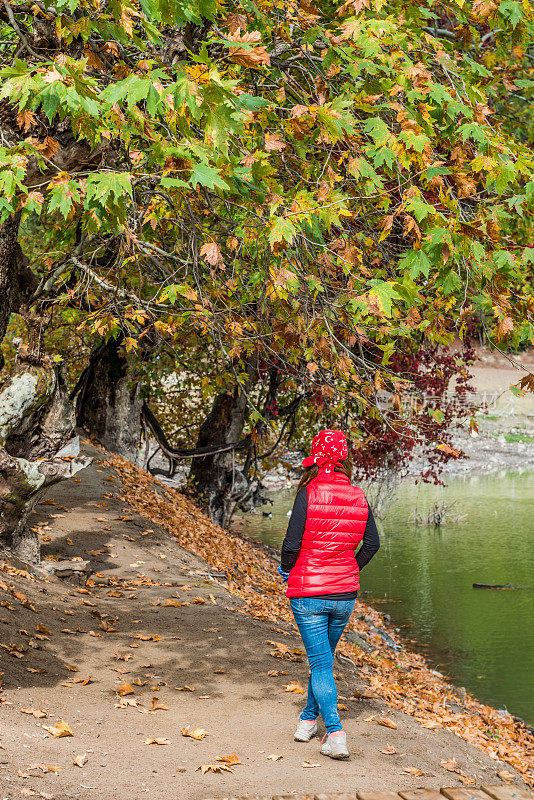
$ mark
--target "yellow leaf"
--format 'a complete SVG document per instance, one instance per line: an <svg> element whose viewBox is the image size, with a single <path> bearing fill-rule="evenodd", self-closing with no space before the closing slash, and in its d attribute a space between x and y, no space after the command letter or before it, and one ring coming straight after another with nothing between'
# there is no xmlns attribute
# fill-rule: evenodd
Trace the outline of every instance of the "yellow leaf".
<svg viewBox="0 0 534 800"><path fill-rule="evenodd" d="M170 740L162 737L163 738L148 738L144 740L144 744L147 745L155 744L158 745L168 745L170 744Z"/></svg>
<svg viewBox="0 0 534 800"><path fill-rule="evenodd" d="M63 720L52 726L43 726L43 728L49 732L52 736L56 738L60 738L74 735L67 722Z"/></svg>
<svg viewBox="0 0 534 800"><path fill-rule="evenodd" d="M192 738L196 740L200 740L204 738L209 733L205 729L201 728L197 728L190 730L189 727L181 728L181 732L183 736Z"/></svg>

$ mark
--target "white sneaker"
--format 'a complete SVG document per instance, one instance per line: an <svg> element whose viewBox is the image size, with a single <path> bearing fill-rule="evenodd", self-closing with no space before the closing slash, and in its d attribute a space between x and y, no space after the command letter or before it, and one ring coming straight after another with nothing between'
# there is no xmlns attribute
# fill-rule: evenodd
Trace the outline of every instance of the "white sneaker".
<svg viewBox="0 0 534 800"><path fill-rule="evenodd" d="M303 720L299 719L294 736L295 741L304 742L309 742L313 736L317 735L317 724L316 720Z"/></svg>
<svg viewBox="0 0 534 800"><path fill-rule="evenodd" d="M321 744L320 751L322 754L334 759L345 759L349 758L349 753L346 742L346 731L336 731L330 734L324 736Z"/></svg>

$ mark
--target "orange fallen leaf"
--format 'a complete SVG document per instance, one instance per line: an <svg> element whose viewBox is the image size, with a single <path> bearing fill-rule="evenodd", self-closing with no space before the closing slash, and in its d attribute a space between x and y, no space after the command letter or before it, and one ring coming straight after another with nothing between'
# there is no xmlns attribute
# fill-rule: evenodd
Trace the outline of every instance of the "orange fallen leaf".
<svg viewBox="0 0 534 800"><path fill-rule="evenodd" d="M384 754L389 755L397 754L398 750L393 746L392 745L388 745L386 749L381 749L380 752Z"/></svg>
<svg viewBox="0 0 534 800"><path fill-rule="evenodd" d="M43 726L43 728L49 732L52 736L56 738L60 738L74 735L73 732L67 722L63 720L52 726Z"/></svg>
<svg viewBox="0 0 534 800"><path fill-rule="evenodd" d="M149 711L164 710L169 710L169 708L165 705L159 702L159 698L153 696L152 701L152 705Z"/></svg>
<svg viewBox="0 0 534 800"><path fill-rule="evenodd" d="M198 740L203 739L209 733L205 729L201 728L197 728L190 730L189 726L181 729L181 732L183 736L192 738Z"/></svg>
<svg viewBox="0 0 534 800"><path fill-rule="evenodd" d="M456 760L453 758L454 759L440 761L440 765L445 769L451 772L456 772L460 771L458 769Z"/></svg>
<svg viewBox="0 0 534 800"><path fill-rule="evenodd" d="M305 692L302 686L297 680L286 685L283 690L285 692L290 692L302 694Z"/></svg>
<svg viewBox="0 0 534 800"><path fill-rule="evenodd" d="M505 782L508 783L512 780L513 780L515 776L510 772L506 770L502 770L497 773L498 777Z"/></svg>
<svg viewBox="0 0 534 800"><path fill-rule="evenodd" d="M51 636L53 635L53 632L40 623L37 626L37 631L46 635Z"/></svg>
<svg viewBox="0 0 534 800"><path fill-rule="evenodd" d="M48 717L48 713L42 710L26 707L19 710L23 713L34 716L36 718L44 718Z"/></svg>
<svg viewBox="0 0 534 800"><path fill-rule="evenodd" d="M221 756L217 756L217 761L220 761L230 765L240 764L241 762L240 758L233 752L228 755Z"/></svg>
<svg viewBox="0 0 534 800"><path fill-rule="evenodd" d="M423 771L421 769L413 767L407 767L409 768L404 768L403 772L406 773L419 776L423 775Z"/></svg>
<svg viewBox="0 0 534 800"><path fill-rule="evenodd" d="M269 677L274 677L284 675L286 675L290 674L286 671L282 670L269 670L268 673L267 673Z"/></svg>
<svg viewBox="0 0 534 800"><path fill-rule="evenodd" d="M136 634L133 638L138 639L144 641L162 641L162 637L158 635L138 634Z"/></svg>
<svg viewBox="0 0 534 800"><path fill-rule="evenodd" d="M349 710L347 706L341 703L338 703L338 710Z"/></svg>
<svg viewBox="0 0 534 800"><path fill-rule="evenodd" d="M145 684L149 681L143 681L139 678L138 678L131 680L132 685L142 686L147 685Z"/></svg>
<svg viewBox="0 0 534 800"><path fill-rule="evenodd" d="M376 722L381 725L392 729L397 729L398 727L396 723L392 720L388 718L378 718L377 717Z"/></svg>
<svg viewBox="0 0 534 800"><path fill-rule="evenodd" d="M45 773L52 772L58 774L62 770L58 767L54 766L50 766L44 763L34 763L29 765L29 769L38 769Z"/></svg>
<svg viewBox="0 0 534 800"><path fill-rule="evenodd" d="M155 744L158 745L168 745L170 744L170 740L166 738L162 737L163 738L148 738L144 740L144 744L147 745Z"/></svg>
<svg viewBox="0 0 534 800"><path fill-rule="evenodd" d="M301 767L306 768L311 768L320 767L321 765L317 763L313 763L307 760L300 764Z"/></svg>
<svg viewBox="0 0 534 800"><path fill-rule="evenodd" d="M85 765L88 759L87 753L83 753L83 754L78 755L74 758L73 763L75 765L81 768Z"/></svg>
<svg viewBox="0 0 534 800"><path fill-rule="evenodd" d="M181 686L173 687L177 690L180 691L184 691L191 692L195 691L195 687L194 686L184 685L185 686Z"/></svg>
<svg viewBox="0 0 534 800"><path fill-rule="evenodd" d="M134 694L134 690L128 682L124 681L116 685L114 689L115 692L121 696L132 694Z"/></svg>
<svg viewBox="0 0 534 800"><path fill-rule="evenodd" d="M267 756L266 755L267 760L277 761L282 759L283 757L283 755L279 754L271 754Z"/></svg>
<svg viewBox="0 0 534 800"><path fill-rule="evenodd" d="M476 784L476 776L468 776L462 773L459 774L459 779L463 784L467 785L471 785L471 786Z"/></svg>

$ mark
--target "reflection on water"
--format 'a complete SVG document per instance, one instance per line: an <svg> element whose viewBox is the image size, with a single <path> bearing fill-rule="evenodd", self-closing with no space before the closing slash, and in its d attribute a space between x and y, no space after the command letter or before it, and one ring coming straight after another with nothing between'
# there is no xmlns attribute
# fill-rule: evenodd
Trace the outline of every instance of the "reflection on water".
<svg viewBox="0 0 534 800"><path fill-rule="evenodd" d="M534 587L534 472L450 479L447 488L405 483L381 523L382 549L362 574L362 599L380 598L379 610L390 614L394 624L402 626L404 635L417 641L439 669L454 682L465 687L481 700L500 708L504 708L534 724L534 588L502 591L472 589L472 583L509 584ZM279 548L287 525L287 511L291 508L294 491L282 491L273 495L272 519L260 513L236 517L235 527ZM411 524L407 521L415 508L424 519L435 501L455 504L454 514L467 516L463 521L438 528Z"/></svg>

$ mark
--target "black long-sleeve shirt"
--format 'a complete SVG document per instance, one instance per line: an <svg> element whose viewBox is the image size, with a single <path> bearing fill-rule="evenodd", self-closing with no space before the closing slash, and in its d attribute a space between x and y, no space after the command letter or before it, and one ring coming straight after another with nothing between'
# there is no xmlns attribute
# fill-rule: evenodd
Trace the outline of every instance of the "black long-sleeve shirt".
<svg viewBox="0 0 534 800"><path fill-rule="evenodd" d="M281 553L281 569L288 572L295 566L300 550L307 517L307 488L300 489L296 496ZM355 557L360 570L371 560L380 547L379 534L372 511L368 507L368 516L365 530L361 545ZM340 593L320 595L321 599L347 600L357 598L357 591Z"/></svg>

